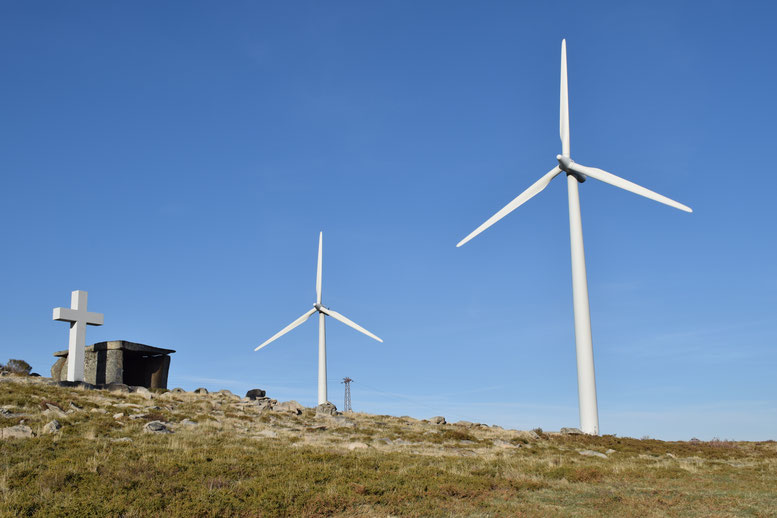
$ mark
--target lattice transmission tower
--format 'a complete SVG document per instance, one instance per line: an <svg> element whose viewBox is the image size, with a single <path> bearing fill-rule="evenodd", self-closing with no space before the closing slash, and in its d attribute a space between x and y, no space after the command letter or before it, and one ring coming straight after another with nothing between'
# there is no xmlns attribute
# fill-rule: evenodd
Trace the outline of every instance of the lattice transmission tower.
<svg viewBox="0 0 777 518"><path fill-rule="evenodd" d="M354 381L354 380L346 376L341 383L343 383L345 387L344 400L344 405L343 412L352 412L351 397L350 383Z"/></svg>

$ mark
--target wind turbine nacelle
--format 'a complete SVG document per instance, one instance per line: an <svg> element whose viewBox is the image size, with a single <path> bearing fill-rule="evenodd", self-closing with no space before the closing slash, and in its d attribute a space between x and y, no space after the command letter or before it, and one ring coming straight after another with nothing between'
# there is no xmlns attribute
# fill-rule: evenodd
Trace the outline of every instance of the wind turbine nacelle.
<svg viewBox="0 0 777 518"><path fill-rule="evenodd" d="M575 163L571 158L563 155L557 155L557 159L559 163L559 168L566 173L575 177L579 183L583 183L586 179L585 175L571 169L571 164Z"/></svg>

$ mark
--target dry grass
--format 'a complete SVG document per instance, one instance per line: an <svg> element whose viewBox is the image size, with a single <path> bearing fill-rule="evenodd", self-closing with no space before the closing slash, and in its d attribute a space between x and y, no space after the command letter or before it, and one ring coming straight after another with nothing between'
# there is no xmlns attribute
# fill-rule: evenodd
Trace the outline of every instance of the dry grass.
<svg viewBox="0 0 777 518"><path fill-rule="evenodd" d="M341 517L436 516L777 516L777 443L717 441L695 443L549 434L534 439L528 433L487 427L439 426L408 418L352 414L344 423L317 417L308 409L301 416L259 411L253 403L212 395L157 393L150 401L137 396L52 387L39 380L25 382L0 378L0 405L16 415L0 418L0 428L25 422L39 435L30 439L7 440L0 443L0 516L214 516L337 516ZM59 419L64 428L53 435L41 435L42 425L51 418L41 413L46 401L67 411L71 401L83 408ZM152 418L167 421L175 433L166 436L142 432L144 424ZM614 451L605 459L579 455L579 450ZM358 440L370 446L350 451L347 445ZM199 423L193 427L180 424L186 417Z"/></svg>

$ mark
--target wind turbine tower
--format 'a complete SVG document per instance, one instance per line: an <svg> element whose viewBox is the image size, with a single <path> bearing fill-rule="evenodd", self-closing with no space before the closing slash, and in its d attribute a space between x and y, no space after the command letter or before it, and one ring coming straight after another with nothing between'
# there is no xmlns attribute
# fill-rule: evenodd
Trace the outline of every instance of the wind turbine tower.
<svg viewBox="0 0 777 518"><path fill-rule="evenodd" d="M561 60L560 108L560 135L563 152L555 157L559 164L551 170L457 244L460 247L546 188L553 179L563 172L567 177L573 293L574 325L575 329L580 423L583 432L598 435L599 427L589 303L578 186L589 177L690 213L691 208L603 170L578 164L571 159L568 96L566 41L562 39Z"/></svg>

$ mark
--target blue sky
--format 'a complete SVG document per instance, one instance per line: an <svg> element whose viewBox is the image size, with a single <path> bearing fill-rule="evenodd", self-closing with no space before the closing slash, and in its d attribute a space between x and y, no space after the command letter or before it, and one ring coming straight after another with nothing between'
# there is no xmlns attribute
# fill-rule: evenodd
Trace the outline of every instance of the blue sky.
<svg viewBox="0 0 777 518"><path fill-rule="evenodd" d="M67 346L67 325L51 320L51 308L69 304L70 290L88 290L90 310L105 313L105 326L88 328L87 342L123 339L174 349L169 386L267 390L270 396L315 405L317 326L311 321L256 354L253 349L313 304L318 231L324 231L324 303L383 337L382 345L332 320L328 323L329 399L342 405L342 377L352 376L355 410L421 417L436 415L519 428L578 426L566 187L562 179L460 250L459 240L556 164L560 42L568 41L572 158L600 167L694 207L690 215L589 179L580 189L591 305L601 431L630 437L777 439L777 237L773 203L777 64L772 30L777 8L768 2L530 3L440 2L209 2L57 3L7 2L0 4L0 213L2 289L0 300L0 361L22 357L47 374L55 352Z"/></svg>

